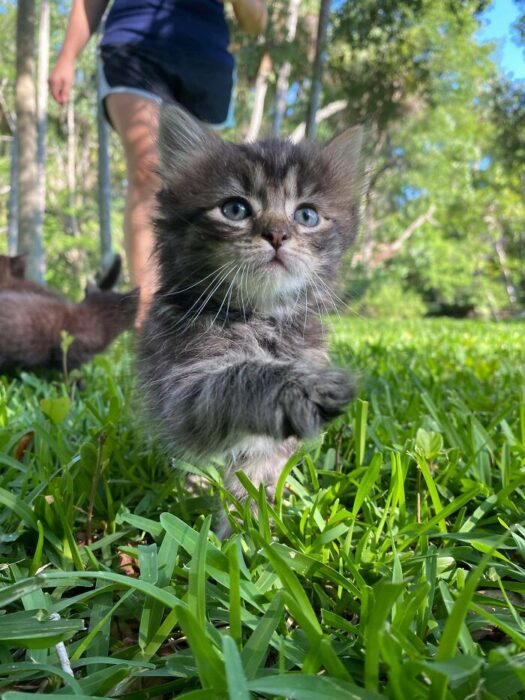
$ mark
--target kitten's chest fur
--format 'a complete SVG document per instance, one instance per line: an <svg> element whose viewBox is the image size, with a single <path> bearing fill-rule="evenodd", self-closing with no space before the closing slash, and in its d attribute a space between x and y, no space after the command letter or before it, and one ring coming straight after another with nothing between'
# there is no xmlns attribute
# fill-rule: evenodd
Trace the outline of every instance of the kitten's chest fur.
<svg viewBox="0 0 525 700"><path fill-rule="evenodd" d="M227 362L229 357L237 355L268 361L295 361L306 360L323 362L327 359L322 325L317 318L292 317L278 318L257 313L251 313L245 317L236 314L224 322L214 322L212 314L203 314L196 323L184 326L172 338L169 329L178 323L180 317L169 313L160 315L165 329L165 343L163 348L152 342L151 352L159 351L165 358L166 346L169 345L171 358L176 364L184 364L216 356L223 362Z"/></svg>
<svg viewBox="0 0 525 700"><path fill-rule="evenodd" d="M233 323L231 332L235 334L239 329L242 336L247 332L252 335L253 342L258 350L270 359L281 360L305 360L320 361L326 359L326 352L324 348L324 339L321 323L316 319L310 319L305 324L304 319L296 318L277 319L272 317L264 317L260 316L255 318L244 327L237 329Z"/></svg>

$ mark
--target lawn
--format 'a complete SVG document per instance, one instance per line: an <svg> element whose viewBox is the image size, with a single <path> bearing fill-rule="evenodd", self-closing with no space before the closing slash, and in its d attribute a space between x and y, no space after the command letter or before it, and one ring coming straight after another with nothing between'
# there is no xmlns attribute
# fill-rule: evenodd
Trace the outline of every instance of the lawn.
<svg viewBox="0 0 525 700"><path fill-rule="evenodd" d="M444 700L450 698L525 699L525 394L525 326L445 321L392 322L342 319L330 322L334 360L359 375L359 396L349 413L291 459L281 479L273 506L249 483L247 488L259 503L259 517L234 503L222 487L219 464L201 470L185 463L175 468L151 427L140 423L140 398L134 395L131 339L122 339L107 356L100 357L66 383L57 376L46 381L31 374L0 380L0 605L0 683L4 700L18 700L40 692L61 699L94 697L218 699L243 700L250 698ZM221 543L212 532L211 516L221 502L234 507L232 537Z"/></svg>

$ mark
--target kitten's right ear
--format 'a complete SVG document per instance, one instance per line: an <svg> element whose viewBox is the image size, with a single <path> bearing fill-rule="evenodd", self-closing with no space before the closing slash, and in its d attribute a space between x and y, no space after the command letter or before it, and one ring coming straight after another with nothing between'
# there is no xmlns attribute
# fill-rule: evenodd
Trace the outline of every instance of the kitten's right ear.
<svg viewBox="0 0 525 700"><path fill-rule="evenodd" d="M365 135L365 131L363 126L359 124L347 129L333 139L324 147L323 151L328 157L332 168L338 175L341 180L345 182L348 187L349 192L356 195L360 189L362 174L363 158L362 154Z"/></svg>
<svg viewBox="0 0 525 700"><path fill-rule="evenodd" d="M176 175L179 169L183 168L200 155L205 154L215 145L219 142L218 138L201 124L185 110L177 105L164 102L160 107L158 145L159 149L161 174L163 178L168 179Z"/></svg>
<svg viewBox="0 0 525 700"><path fill-rule="evenodd" d="M26 262L27 254L25 253L20 255L9 257L9 265L10 271L13 277L20 278L24 278L26 269Z"/></svg>

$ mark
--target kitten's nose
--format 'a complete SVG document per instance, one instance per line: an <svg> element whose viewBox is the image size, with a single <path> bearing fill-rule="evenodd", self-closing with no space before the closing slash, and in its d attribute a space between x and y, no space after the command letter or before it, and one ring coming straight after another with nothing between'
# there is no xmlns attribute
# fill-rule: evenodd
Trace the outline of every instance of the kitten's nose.
<svg viewBox="0 0 525 700"><path fill-rule="evenodd" d="M289 235L288 231L284 230L274 231L276 230L270 230L262 233L262 237L270 243L275 250L278 250L282 245L284 240L288 239Z"/></svg>

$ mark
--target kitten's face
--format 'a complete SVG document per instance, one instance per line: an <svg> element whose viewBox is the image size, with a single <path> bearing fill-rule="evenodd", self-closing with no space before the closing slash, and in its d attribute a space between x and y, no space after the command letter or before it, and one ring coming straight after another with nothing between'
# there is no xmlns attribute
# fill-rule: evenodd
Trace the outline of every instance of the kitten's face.
<svg viewBox="0 0 525 700"><path fill-rule="evenodd" d="M248 297L251 304L257 307L273 306L276 300L283 304L314 283L328 258L339 258L343 245L342 236L333 235L337 226L336 215L318 180L313 181L306 164L285 148L279 151L272 145L233 148L232 163L227 176L209 192L211 196L210 207L202 213L199 223L220 236L211 251L218 264L229 264L226 270L233 286Z"/></svg>
<svg viewBox="0 0 525 700"><path fill-rule="evenodd" d="M324 287L331 284L343 251L353 238L356 216L355 164L343 150L349 146L348 137L339 149L335 143L324 150L311 145L295 145L287 141L274 141L240 145L226 143L209 134L177 108L163 108L161 123L161 148L163 189L159 197L161 216L159 223L161 275L164 285L184 287L191 283L215 297L241 307L247 306L272 313L288 309L310 292L323 296ZM187 279L180 284L181 264L187 267Z"/></svg>

